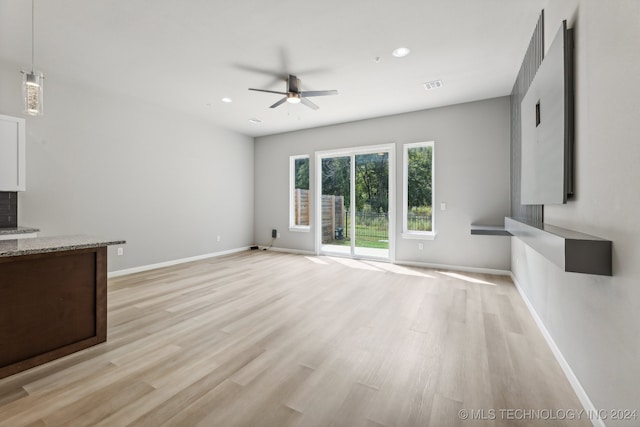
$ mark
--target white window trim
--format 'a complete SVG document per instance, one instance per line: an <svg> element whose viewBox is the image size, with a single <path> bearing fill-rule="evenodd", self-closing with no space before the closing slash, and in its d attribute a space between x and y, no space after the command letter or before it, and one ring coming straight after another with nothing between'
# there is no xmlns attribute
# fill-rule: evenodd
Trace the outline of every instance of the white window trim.
<svg viewBox="0 0 640 427"><path fill-rule="evenodd" d="M293 225L289 227L289 231L294 232L310 232L310 226L297 225Z"/></svg>
<svg viewBox="0 0 640 427"><path fill-rule="evenodd" d="M402 233L402 238L404 239L423 240L435 240L437 233L434 231L429 232L423 231L408 231ZM433 218L432 220L432 225L433 223Z"/></svg>
<svg viewBox="0 0 640 427"><path fill-rule="evenodd" d="M408 143L403 145L403 224L402 239L434 240L437 234L436 229L435 189L435 152L434 141L430 141L426 142ZM416 231L408 230L408 150L417 147L432 147L432 201L432 231Z"/></svg>
<svg viewBox="0 0 640 427"><path fill-rule="evenodd" d="M311 216L309 219L309 225L295 225L295 198L294 194L295 188L295 161L301 159L308 159L310 163L310 157L307 153L303 155L298 155L290 156L289 183L289 231L296 232L310 232ZM309 166L309 182L311 177L311 169ZM309 204L311 201L311 193L309 199ZM311 213L311 208L309 212Z"/></svg>

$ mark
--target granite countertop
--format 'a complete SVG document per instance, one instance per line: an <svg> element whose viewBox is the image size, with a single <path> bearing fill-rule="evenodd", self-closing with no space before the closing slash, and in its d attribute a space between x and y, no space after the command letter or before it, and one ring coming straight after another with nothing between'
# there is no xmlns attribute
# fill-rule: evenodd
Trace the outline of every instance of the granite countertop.
<svg viewBox="0 0 640 427"><path fill-rule="evenodd" d="M111 240L83 235L73 235L71 236L39 237L24 239L17 239L0 241L0 257L6 257L35 254L66 251L100 247L114 245L125 244L125 240Z"/></svg>
<svg viewBox="0 0 640 427"><path fill-rule="evenodd" d="M35 233L40 231L40 230L36 228L19 226L20 227L1 227L0 230L0 235L25 234L30 233Z"/></svg>

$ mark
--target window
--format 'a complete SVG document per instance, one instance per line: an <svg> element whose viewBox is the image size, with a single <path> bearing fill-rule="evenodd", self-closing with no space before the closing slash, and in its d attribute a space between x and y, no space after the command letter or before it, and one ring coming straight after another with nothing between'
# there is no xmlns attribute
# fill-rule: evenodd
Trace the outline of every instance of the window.
<svg viewBox="0 0 640 427"><path fill-rule="evenodd" d="M309 171L309 155L290 156L290 217L289 226L292 231L309 231L310 218Z"/></svg>
<svg viewBox="0 0 640 427"><path fill-rule="evenodd" d="M404 208L403 225L403 238L430 239L435 238L435 232L433 211L434 189L433 183L434 171L434 142L428 142L404 144L403 171L403 204Z"/></svg>

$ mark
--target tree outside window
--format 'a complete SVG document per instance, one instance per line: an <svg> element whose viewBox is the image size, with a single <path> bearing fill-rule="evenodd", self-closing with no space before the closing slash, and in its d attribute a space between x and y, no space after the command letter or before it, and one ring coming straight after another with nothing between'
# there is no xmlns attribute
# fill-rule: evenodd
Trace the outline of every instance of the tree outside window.
<svg viewBox="0 0 640 427"><path fill-rule="evenodd" d="M403 232L410 234L433 234L434 230L433 205L433 158L434 146L433 142L405 144L404 167L404 212L405 210Z"/></svg>

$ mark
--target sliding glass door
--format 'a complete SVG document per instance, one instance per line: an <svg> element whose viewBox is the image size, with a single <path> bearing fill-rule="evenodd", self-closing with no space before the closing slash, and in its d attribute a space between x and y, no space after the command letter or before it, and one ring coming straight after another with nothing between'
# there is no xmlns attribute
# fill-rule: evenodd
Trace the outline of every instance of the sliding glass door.
<svg viewBox="0 0 640 427"><path fill-rule="evenodd" d="M321 209L321 239L323 252L337 253L345 255L351 255L351 243L349 225L350 221L349 214L351 206L351 167L352 161L351 156L321 158L321 177L321 199L319 205Z"/></svg>
<svg viewBox="0 0 640 427"><path fill-rule="evenodd" d="M389 153L384 151L365 154L356 154L354 166L355 172L355 200L353 212L354 255L358 256L382 258L389 258Z"/></svg>
<svg viewBox="0 0 640 427"><path fill-rule="evenodd" d="M318 197L316 204L318 211L316 217L318 222L317 252L323 254L341 255L361 258L390 259L392 251L390 246L393 216L390 193L394 189L390 182L392 177L394 145L356 148L316 154L316 165L320 166L317 171Z"/></svg>

